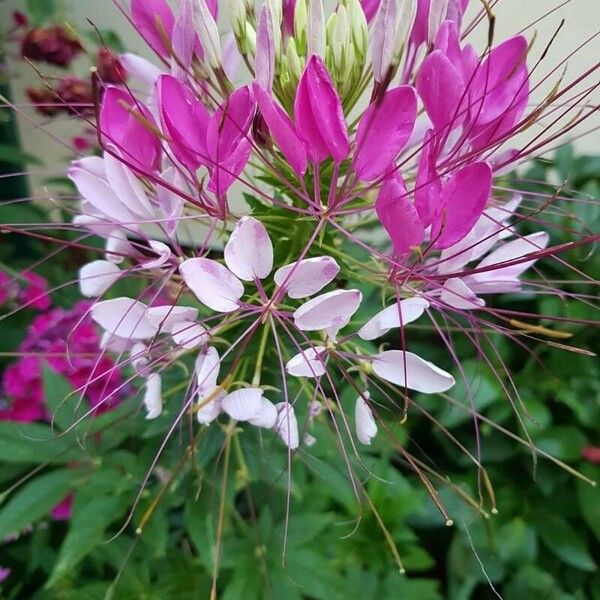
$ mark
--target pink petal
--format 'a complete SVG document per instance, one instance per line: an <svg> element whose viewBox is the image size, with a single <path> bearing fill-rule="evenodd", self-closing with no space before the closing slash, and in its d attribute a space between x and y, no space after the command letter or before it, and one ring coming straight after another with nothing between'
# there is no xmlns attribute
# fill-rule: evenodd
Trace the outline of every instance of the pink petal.
<svg viewBox="0 0 600 600"><path fill-rule="evenodd" d="M274 426L279 436L290 450L296 450L299 445L298 425L293 406L288 403L283 402L275 405L278 412L276 424Z"/></svg>
<svg viewBox="0 0 600 600"><path fill-rule="evenodd" d="M374 340L386 334L390 329L404 326L418 319L429 306L429 302L423 298L414 297L405 299L384 309L373 317L358 331L358 335L365 340Z"/></svg>
<svg viewBox="0 0 600 600"><path fill-rule="evenodd" d="M252 148L251 142L247 139L242 139L238 144L233 152L225 159L219 162L212 161L212 169L213 173L208 185L207 189L219 196L227 193L232 184L235 183L246 166L251 154Z"/></svg>
<svg viewBox="0 0 600 600"><path fill-rule="evenodd" d="M99 128L105 143L116 146L124 159L144 171L155 171L159 165L161 152L160 141L151 131L132 115L130 111L134 111L142 115L151 126L156 128L156 124L152 115L145 105L121 89L113 86L108 86L105 91L99 118Z"/></svg>
<svg viewBox="0 0 600 600"><path fill-rule="evenodd" d="M328 256L323 256L303 260L299 262L287 265L277 270L274 276L275 283L281 287L285 287L287 295L291 298L297 299L311 296L319 291L334 280L339 272L340 268L337 262L332 258Z"/></svg>
<svg viewBox="0 0 600 600"><path fill-rule="evenodd" d="M294 111L298 133L305 144L312 161L317 165L330 155L338 164L349 155L349 143L347 130L341 102L330 76L321 58L313 54L309 60L300 80L297 90Z"/></svg>
<svg viewBox="0 0 600 600"><path fill-rule="evenodd" d="M326 349L324 346L316 346L307 349L303 352L299 353L287 362L286 369L289 374L296 377L318 377L323 375L326 371L325 363Z"/></svg>
<svg viewBox="0 0 600 600"><path fill-rule="evenodd" d="M292 168L298 176L303 177L307 168L307 156L306 151L298 135L294 124L285 112L257 82L253 87L254 94L261 114L273 138Z"/></svg>
<svg viewBox="0 0 600 600"><path fill-rule="evenodd" d="M400 152L405 146L413 130L417 112L417 103L415 91L411 86L400 86L385 93L383 97L370 105L361 118L356 135L356 147L353 164L357 176L363 181L373 181L383 176L397 158Z"/></svg>
<svg viewBox="0 0 600 600"><path fill-rule="evenodd" d="M159 417L162 412L162 384L160 375L156 373L151 373L146 381L146 389L144 397L144 404L147 411L146 418L148 421Z"/></svg>
<svg viewBox="0 0 600 600"><path fill-rule="evenodd" d="M410 201L405 187L402 181L396 177L386 180L380 191L375 204L377 216L393 242L394 251L397 255L402 256L408 253L422 242L424 237L424 228L416 208Z"/></svg>
<svg viewBox="0 0 600 600"><path fill-rule="evenodd" d="M146 339L156 335L157 329L146 316L147 308L145 304L130 298L121 297L96 303L92 308L91 313L92 319L107 331L122 338L131 339Z"/></svg>
<svg viewBox="0 0 600 600"><path fill-rule="evenodd" d="M384 380L417 391L425 393L436 393L448 390L455 384L454 378L448 373L431 363L410 352L405 352L398 350L390 350L375 355L372 360L372 366L375 373Z"/></svg>
<svg viewBox="0 0 600 600"><path fill-rule="evenodd" d="M201 164L207 164L206 138L208 125L210 118L208 111L195 96L192 90L170 75L162 75L157 82L157 89L160 115L163 129L169 138L169 144L176 158L194 172Z"/></svg>
<svg viewBox="0 0 600 600"><path fill-rule="evenodd" d="M165 33L168 40L171 38L175 21L173 14L169 6L165 0L131 0L131 6L132 18L137 30L155 52L164 59L168 58L170 53L163 41ZM158 24L159 20L163 30L162 34L161 29Z"/></svg>
<svg viewBox="0 0 600 600"><path fill-rule="evenodd" d="M416 87L435 129L445 135L463 122L467 114L460 114L463 109L459 109L459 105L465 98L465 85L458 70L440 50L436 50L424 60L417 76Z"/></svg>
<svg viewBox="0 0 600 600"><path fill-rule="evenodd" d="M440 298L441 301L450 306L458 309L469 310L480 308L485 305L485 301L477 297L476 295L462 279L458 278L449 278L444 284Z"/></svg>
<svg viewBox="0 0 600 600"><path fill-rule="evenodd" d="M94 297L101 296L105 292L118 280L121 275L121 271L117 265L112 262L104 260L97 260L86 264L79 270L79 284L82 295L86 297Z"/></svg>
<svg viewBox="0 0 600 600"><path fill-rule="evenodd" d="M170 333L174 325L183 321L194 321L197 317L198 313L198 309L190 307L170 305L158 306L148 308L146 315L148 319L156 329L162 332Z"/></svg>
<svg viewBox="0 0 600 600"><path fill-rule="evenodd" d="M482 162L471 164L463 168L453 175L443 188L440 201L440 205L434 219L431 236L435 247L443 249L451 246L466 236L480 217L487 203L491 192L492 178L492 171L487 163Z"/></svg>
<svg viewBox="0 0 600 600"><path fill-rule="evenodd" d="M382 0L359 0L366 18L369 23L372 21L378 10Z"/></svg>
<svg viewBox="0 0 600 600"><path fill-rule="evenodd" d="M518 35L502 43L492 51L479 67L469 88L471 99L471 111L475 118L478 125L489 123L499 118L511 108L522 103L523 99L528 96L528 75L526 63L526 58L528 43L524 35Z"/></svg>
<svg viewBox="0 0 600 600"><path fill-rule="evenodd" d="M186 284L202 303L218 312L233 312L239 308L239 300L244 292L243 284L225 267L216 261L204 258L194 258L184 261L180 266L180 271Z"/></svg>
<svg viewBox="0 0 600 600"><path fill-rule="evenodd" d="M236 276L245 281L252 281L256 279L262 279L268 276L273 266L273 248L271 240L265 227L255 218L248 216L244 216L237 223L224 249L224 258L227 266Z"/></svg>
<svg viewBox="0 0 600 600"><path fill-rule="evenodd" d="M337 290L316 297L303 304L293 314L295 324L298 329L304 331L327 330L331 337L335 337L338 331L346 325L358 308L363 297L359 290Z"/></svg>
<svg viewBox="0 0 600 600"><path fill-rule="evenodd" d="M435 138L433 130L429 130L425 135L420 159L418 167L414 195L415 200L414 205L418 213L420 219L424 227L428 227L431 223L435 214L438 209L441 198L442 184L436 170L436 163L438 154L435 143Z"/></svg>
<svg viewBox="0 0 600 600"><path fill-rule="evenodd" d="M357 437L360 443L366 445L370 445L372 439L376 436L378 429L371 409L363 397L359 396L356 400L355 407L355 424ZM369 397L368 391L364 396Z"/></svg>

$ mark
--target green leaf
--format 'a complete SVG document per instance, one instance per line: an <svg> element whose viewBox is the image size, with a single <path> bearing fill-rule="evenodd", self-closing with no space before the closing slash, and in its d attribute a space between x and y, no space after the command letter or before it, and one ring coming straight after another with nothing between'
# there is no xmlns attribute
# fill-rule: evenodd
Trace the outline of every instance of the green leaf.
<svg viewBox="0 0 600 600"><path fill-rule="evenodd" d="M87 495L77 494L68 533L60 549L58 558L51 576L45 587L52 587L63 577L68 574L82 559L93 551L96 546L104 541L105 533L108 526L122 515L124 506L118 498L105 496L91 498Z"/></svg>
<svg viewBox="0 0 600 600"><path fill-rule="evenodd" d="M86 401L78 394L73 392L73 389L68 381L64 377L45 365L43 369L43 377L45 401L52 416L53 424L64 431L68 429L88 412L89 407Z"/></svg>
<svg viewBox="0 0 600 600"><path fill-rule="evenodd" d="M577 493L578 501L582 516L598 540L600 540L600 490L597 485L593 486L583 481L577 481ZM586 465L580 470L597 484L600 482L600 468L590 465Z"/></svg>
<svg viewBox="0 0 600 600"><path fill-rule="evenodd" d="M91 42L103 45L113 50L118 53L124 53L126 50L125 46L119 36L115 31L106 29L100 29L98 30L94 29L93 31L89 31L86 35ZM100 34L100 39L98 36L98 31Z"/></svg>
<svg viewBox="0 0 600 600"><path fill-rule="evenodd" d="M581 455L581 451L586 442L586 439L581 430L573 426L556 426L544 432L539 436L534 438L536 446L555 457L565 461L573 461L578 459Z"/></svg>
<svg viewBox="0 0 600 600"><path fill-rule="evenodd" d="M28 164L39 165L37 166L44 164L36 157L22 151L17 147L1 143L0 144L0 161L14 165Z"/></svg>
<svg viewBox="0 0 600 600"><path fill-rule="evenodd" d="M9 502L0 512L0 539L10 534L18 532L28 525L47 515L72 489L74 480L78 477L79 473L76 469L62 469L47 473L26 484L12 496Z"/></svg>
<svg viewBox="0 0 600 600"><path fill-rule="evenodd" d="M56 0L26 0L26 7L27 13L34 26L38 26L44 24L53 16L57 9Z"/></svg>
<svg viewBox="0 0 600 600"><path fill-rule="evenodd" d="M73 446L73 441L67 437L58 437L48 425L36 423L18 423L6 422L0 422L0 455L4 463L28 463L32 464L51 463L67 463L81 457L81 451Z"/></svg>
<svg viewBox="0 0 600 600"><path fill-rule="evenodd" d="M595 571L596 565L589 552L583 535L579 533L565 520L553 514L545 513L539 517L537 530L542 540L549 550L566 563L584 571Z"/></svg>

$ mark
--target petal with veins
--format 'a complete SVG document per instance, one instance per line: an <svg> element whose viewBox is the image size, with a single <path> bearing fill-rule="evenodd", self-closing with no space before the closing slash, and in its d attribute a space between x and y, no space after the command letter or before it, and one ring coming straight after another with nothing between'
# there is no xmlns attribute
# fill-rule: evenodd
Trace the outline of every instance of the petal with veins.
<svg viewBox="0 0 600 600"><path fill-rule="evenodd" d="M372 440L377 433L378 429L371 409L363 397L359 396L356 400L355 407L355 425L357 437L360 443L367 445L370 445ZM368 392L366 392L365 397L369 398Z"/></svg>
<svg viewBox="0 0 600 600"><path fill-rule="evenodd" d="M144 397L144 404L147 411L146 419L151 420L159 417L162 412L162 384L160 375L156 373L152 373L146 380L146 389Z"/></svg>
<svg viewBox="0 0 600 600"><path fill-rule="evenodd" d="M378 354L372 357L372 367L374 372L383 379L400 386L404 386L413 390L425 393L434 393L446 391L454 385L455 381L452 376L435 365L410 352L405 352L398 350L390 350Z"/></svg>
<svg viewBox="0 0 600 600"><path fill-rule="evenodd" d="M298 308L293 314L296 327L304 331L327 330L333 338L341 328L348 324L352 316L358 308L363 297L359 290L337 290L316 297L308 301Z"/></svg>
<svg viewBox="0 0 600 600"><path fill-rule="evenodd" d="M275 404L278 413L275 428L279 437L283 440L287 447L293 450L297 449L299 445L298 425L293 406L285 402Z"/></svg>
<svg viewBox="0 0 600 600"><path fill-rule="evenodd" d="M208 337L205 329L201 324L191 321L182 321L173 325L171 332L174 342L188 351L206 343Z"/></svg>
<svg viewBox="0 0 600 600"><path fill-rule="evenodd" d="M242 421L246 421L259 416L263 407L262 399L264 393L262 389L258 388L243 388L230 393L223 401L223 410L231 417L236 420Z"/></svg>
<svg viewBox="0 0 600 600"><path fill-rule="evenodd" d="M79 270L79 285L82 295L86 297L94 297L101 296L105 292L118 280L121 275L121 271L115 263L105 260L97 260L86 264Z"/></svg>
<svg viewBox="0 0 600 600"><path fill-rule="evenodd" d="M476 295L462 279L458 278L450 278L444 284L440 298L442 302L457 309L470 310L480 308L485 305L485 301L477 297Z"/></svg>
<svg viewBox="0 0 600 600"><path fill-rule="evenodd" d="M197 317L198 313L198 309L190 307L170 305L158 306L148 308L147 313L147 318L158 331L170 333L174 325L182 321L194 321Z"/></svg>
<svg viewBox="0 0 600 600"><path fill-rule="evenodd" d="M225 267L214 260L203 258L193 258L185 261L180 265L180 271L186 284L201 302L210 308L218 312L233 312L239 308L239 300L244 292L243 283Z"/></svg>
<svg viewBox="0 0 600 600"><path fill-rule="evenodd" d="M298 377L317 377L321 376L326 372L325 361L325 352L326 348L323 346L316 346L308 349L303 352L299 353L287 362L286 369L289 374Z"/></svg>
<svg viewBox="0 0 600 600"><path fill-rule="evenodd" d="M339 272L340 268L337 262L332 258L327 256L305 259L297 263L292 263L277 270L274 276L275 283L281 287L285 287L287 295L291 298L297 299L311 296L333 281Z"/></svg>
<svg viewBox="0 0 600 600"><path fill-rule="evenodd" d="M412 322L419 318L429 306L429 302L423 298L415 298L402 299L400 302L388 307L377 314L373 317L359 330L358 334L362 339L369 340L374 340L386 334L390 329L400 327Z"/></svg>
<svg viewBox="0 0 600 600"><path fill-rule="evenodd" d="M273 263L273 248L271 240L264 225L254 218L249 216L244 216L237 223L224 249L224 258L227 266L236 276L245 281L252 281L257 278L262 279L268 276L272 269Z"/></svg>
<svg viewBox="0 0 600 600"><path fill-rule="evenodd" d="M133 340L150 338L156 334L157 329L148 318L146 305L136 300L124 297L97 302L91 310L92 319L107 331L120 337Z"/></svg>

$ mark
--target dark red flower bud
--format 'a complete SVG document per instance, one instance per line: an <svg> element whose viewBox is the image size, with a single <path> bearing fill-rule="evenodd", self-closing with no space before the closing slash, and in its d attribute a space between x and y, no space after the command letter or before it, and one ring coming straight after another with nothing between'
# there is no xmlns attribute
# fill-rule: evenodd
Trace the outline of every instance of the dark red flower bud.
<svg viewBox="0 0 600 600"><path fill-rule="evenodd" d="M596 464L600 464L600 447L591 446L587 446L582 449L582 457L589 462Z"/></svg>
<svg viewBox="0 0 600 600"><path fill-rule="evenodd" d="M73 59L84 50L79 40L71 34L68 30L61 26L56 25L46 28L35 28L28 31L23 38L21 50L23 57L35 61L41 61L63 67L68 66Z"/></svg>
<svg viewBox="0 0 600 600"><path fill-rule="evenodd" d="M100 80L105 84L119 84L124 82L127 77L127 72L120 61L118 55L108 48L106 47L101 47L98 52L97 63L97 70Z"/></svg>
<svg viewBox="0 0 600 600"><path fill-rule="evenodd" d="M23 12L17 10L13 12L13 21L16 27L26 27L29 25L29 21L27 17Z"/></svg>

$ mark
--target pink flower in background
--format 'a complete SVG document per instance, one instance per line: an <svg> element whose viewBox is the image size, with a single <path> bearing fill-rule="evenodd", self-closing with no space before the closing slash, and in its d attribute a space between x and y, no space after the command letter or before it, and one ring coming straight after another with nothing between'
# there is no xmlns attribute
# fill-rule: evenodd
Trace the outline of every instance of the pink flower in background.
<svg viewBox="0 0 600 600"><path fill-rule="evenodd" d="M33 272L27 272L22 275L25 284L19 294L18 301L25 303L27 307L39 310L47 310L51 305L51 299L47 292L48 286L47 280L41 276Z"/></svg>
<svg viewBox="0 0 600 600"><path fill-rule="evenodd" d="M66 521L71 518L74 499L74 494L70 493L58 504L52 509L51 514L52 518L56 521Z"/></svg>
<svg viewBox="0 0 600 600"><path fill-rule="evenodd" d="M22 41L21 51L24 58L35 61L40 61L55 65L62 67L67 67L75 57L83 51L83 47L78 39L71 34L67 29L59 25L55 25L47 28L35 28L28 31Z"/></svg>

